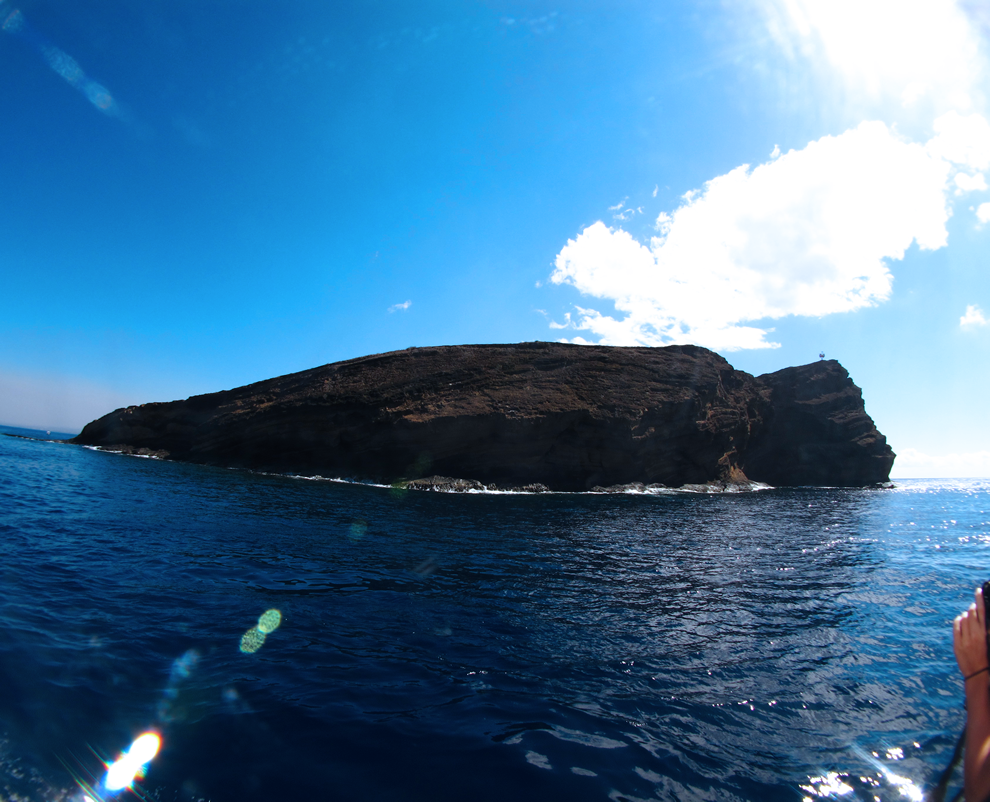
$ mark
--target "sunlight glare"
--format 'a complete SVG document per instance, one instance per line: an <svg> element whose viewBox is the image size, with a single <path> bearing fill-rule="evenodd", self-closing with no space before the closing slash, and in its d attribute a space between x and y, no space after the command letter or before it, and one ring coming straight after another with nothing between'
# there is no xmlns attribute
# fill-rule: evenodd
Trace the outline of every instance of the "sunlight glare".
<svg viewBox="0 0 990 802"><path fill-rule="evenodd" d="M810 793L820 797L839 796L843 796L853 792L853 788L843 781L842 777L845 776L833 771L821 776L809 777L810 785L801 785L800 788ZM804 797L805 800L810 800L812 797Z"/></svg>
<svg viewBox="0 0 990 802"><path fill-rule="evenodd" d="M869 755L861 748L854 746L851 750L865 762L873 766L888 782L899 790L900 794L913 802L923 802L924 794L920 787L910 778L892 772L884 763ZM903 756L903 750L899 748L887 748L887 758L898 759Z"/></svg>
<svg viewBox="0 0 990 802"><path fill-rule="evenodd" d="M155 756L159 750L161 741L159 734L152 732L147 732L138 737L133 743L128 751L109 767L104 783L105 787L111 791L117 791L130 786L145 767Z"/></svg>
<svg viewBox="0 0 990 802"><path fill-rule="evenodd" d="M966 109L972 105L971 90L979 86L982 63L977 36L965 15L953 0L781 0L780 5L793 30L804 42L803 53L818 39L826 57L852 84L861 87L872 96L891 95L908 107L923 96L947 101L951 107Z"/></svg>

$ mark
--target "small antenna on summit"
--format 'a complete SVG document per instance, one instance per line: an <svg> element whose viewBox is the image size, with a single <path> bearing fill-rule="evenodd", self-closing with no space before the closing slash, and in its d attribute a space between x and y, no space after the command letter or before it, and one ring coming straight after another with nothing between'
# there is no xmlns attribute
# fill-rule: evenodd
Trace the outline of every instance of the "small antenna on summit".
<svg viewBox="0 0 990 802"><path fill-rule="evenodd" d="M822 350L819 355L820 360L824 360L825 358L825 354Z"/></svg>

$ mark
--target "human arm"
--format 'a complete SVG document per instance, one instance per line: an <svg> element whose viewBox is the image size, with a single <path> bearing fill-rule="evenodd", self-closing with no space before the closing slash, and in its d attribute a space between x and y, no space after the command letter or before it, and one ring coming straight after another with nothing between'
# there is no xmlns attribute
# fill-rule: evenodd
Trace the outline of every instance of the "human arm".
<svg viewBox="0 0 990 802"><path fill-rule="evenodd" d="M986 611L982 590L977 588L974 603L953 621L953 642L956 659L964 678L967 714L966 743L964 762L964 775L965 797L973 802L981 802L990 796L990 672L988 666Z"/></svg>

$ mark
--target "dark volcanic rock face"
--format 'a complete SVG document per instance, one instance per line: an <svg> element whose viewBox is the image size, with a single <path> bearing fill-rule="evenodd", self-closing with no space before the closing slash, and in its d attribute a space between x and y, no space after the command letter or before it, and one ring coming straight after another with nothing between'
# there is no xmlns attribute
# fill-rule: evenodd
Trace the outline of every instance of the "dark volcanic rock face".
<svg viewBox="0 0 990 802"><path fill-rule="evenodd" d="M741 462L744 472L752 478L758 476L760 481L779 486L802 484L845 486L862 486L887 480L895 456L865 410L860 389L853 383L844 369L835 361L822 361L763 375L757 379L771 390L771 409L760 438L751 445Z"/></svg>
<svg viewBox="0 0 990 802"><path fill-rule="evenodd" d="M860 392L837 361L821 362L756 378L732 368L722 357L699 347L625 348L545 343L417 348L345 361L219 393L122 409L89 424L73 443L167 451L170 458L197 463L389 482L441 474L510 488L540 483L554 490L580 490L636 482L668 485L751 479L779 485L862 485L886 481L894 456L864 410Z"/></svg>

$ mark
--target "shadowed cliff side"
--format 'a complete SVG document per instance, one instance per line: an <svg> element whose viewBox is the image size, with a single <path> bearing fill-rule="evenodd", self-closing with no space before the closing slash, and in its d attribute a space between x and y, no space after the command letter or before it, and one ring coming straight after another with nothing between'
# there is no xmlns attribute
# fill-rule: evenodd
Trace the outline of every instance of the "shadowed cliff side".
<svg viewBox="0 0 990 802"><path fill-rule="evenodd" d="M751 480L780 485L866 485L887 480L894 455L865 412L860 392L837 361L821 362L756 378L734 369L720 356L700 347L626 348L545 343L418 348L350 360L221 392L118 410L87 425L73 443L147 450L178 460L214 465L391 482L433 475L458 477L506 487L541 483L554 490L587 490L594 486L641 482L678 486L690 483Z"/></svg>
<svg viewBox="0 0 990 802"><path fill-rule="evenodd" d="M844 486L860 486L887 480L894 458L894 454L865 411L861 392L838 362L830 359L759 376L758 381L770 389L770 414L765 421L761 437L751 445L742 461L743 469L749 477L760 476L760 481L779 486L801 484ZM793 481L795 476L802 477L802 481Z"/></svg>

